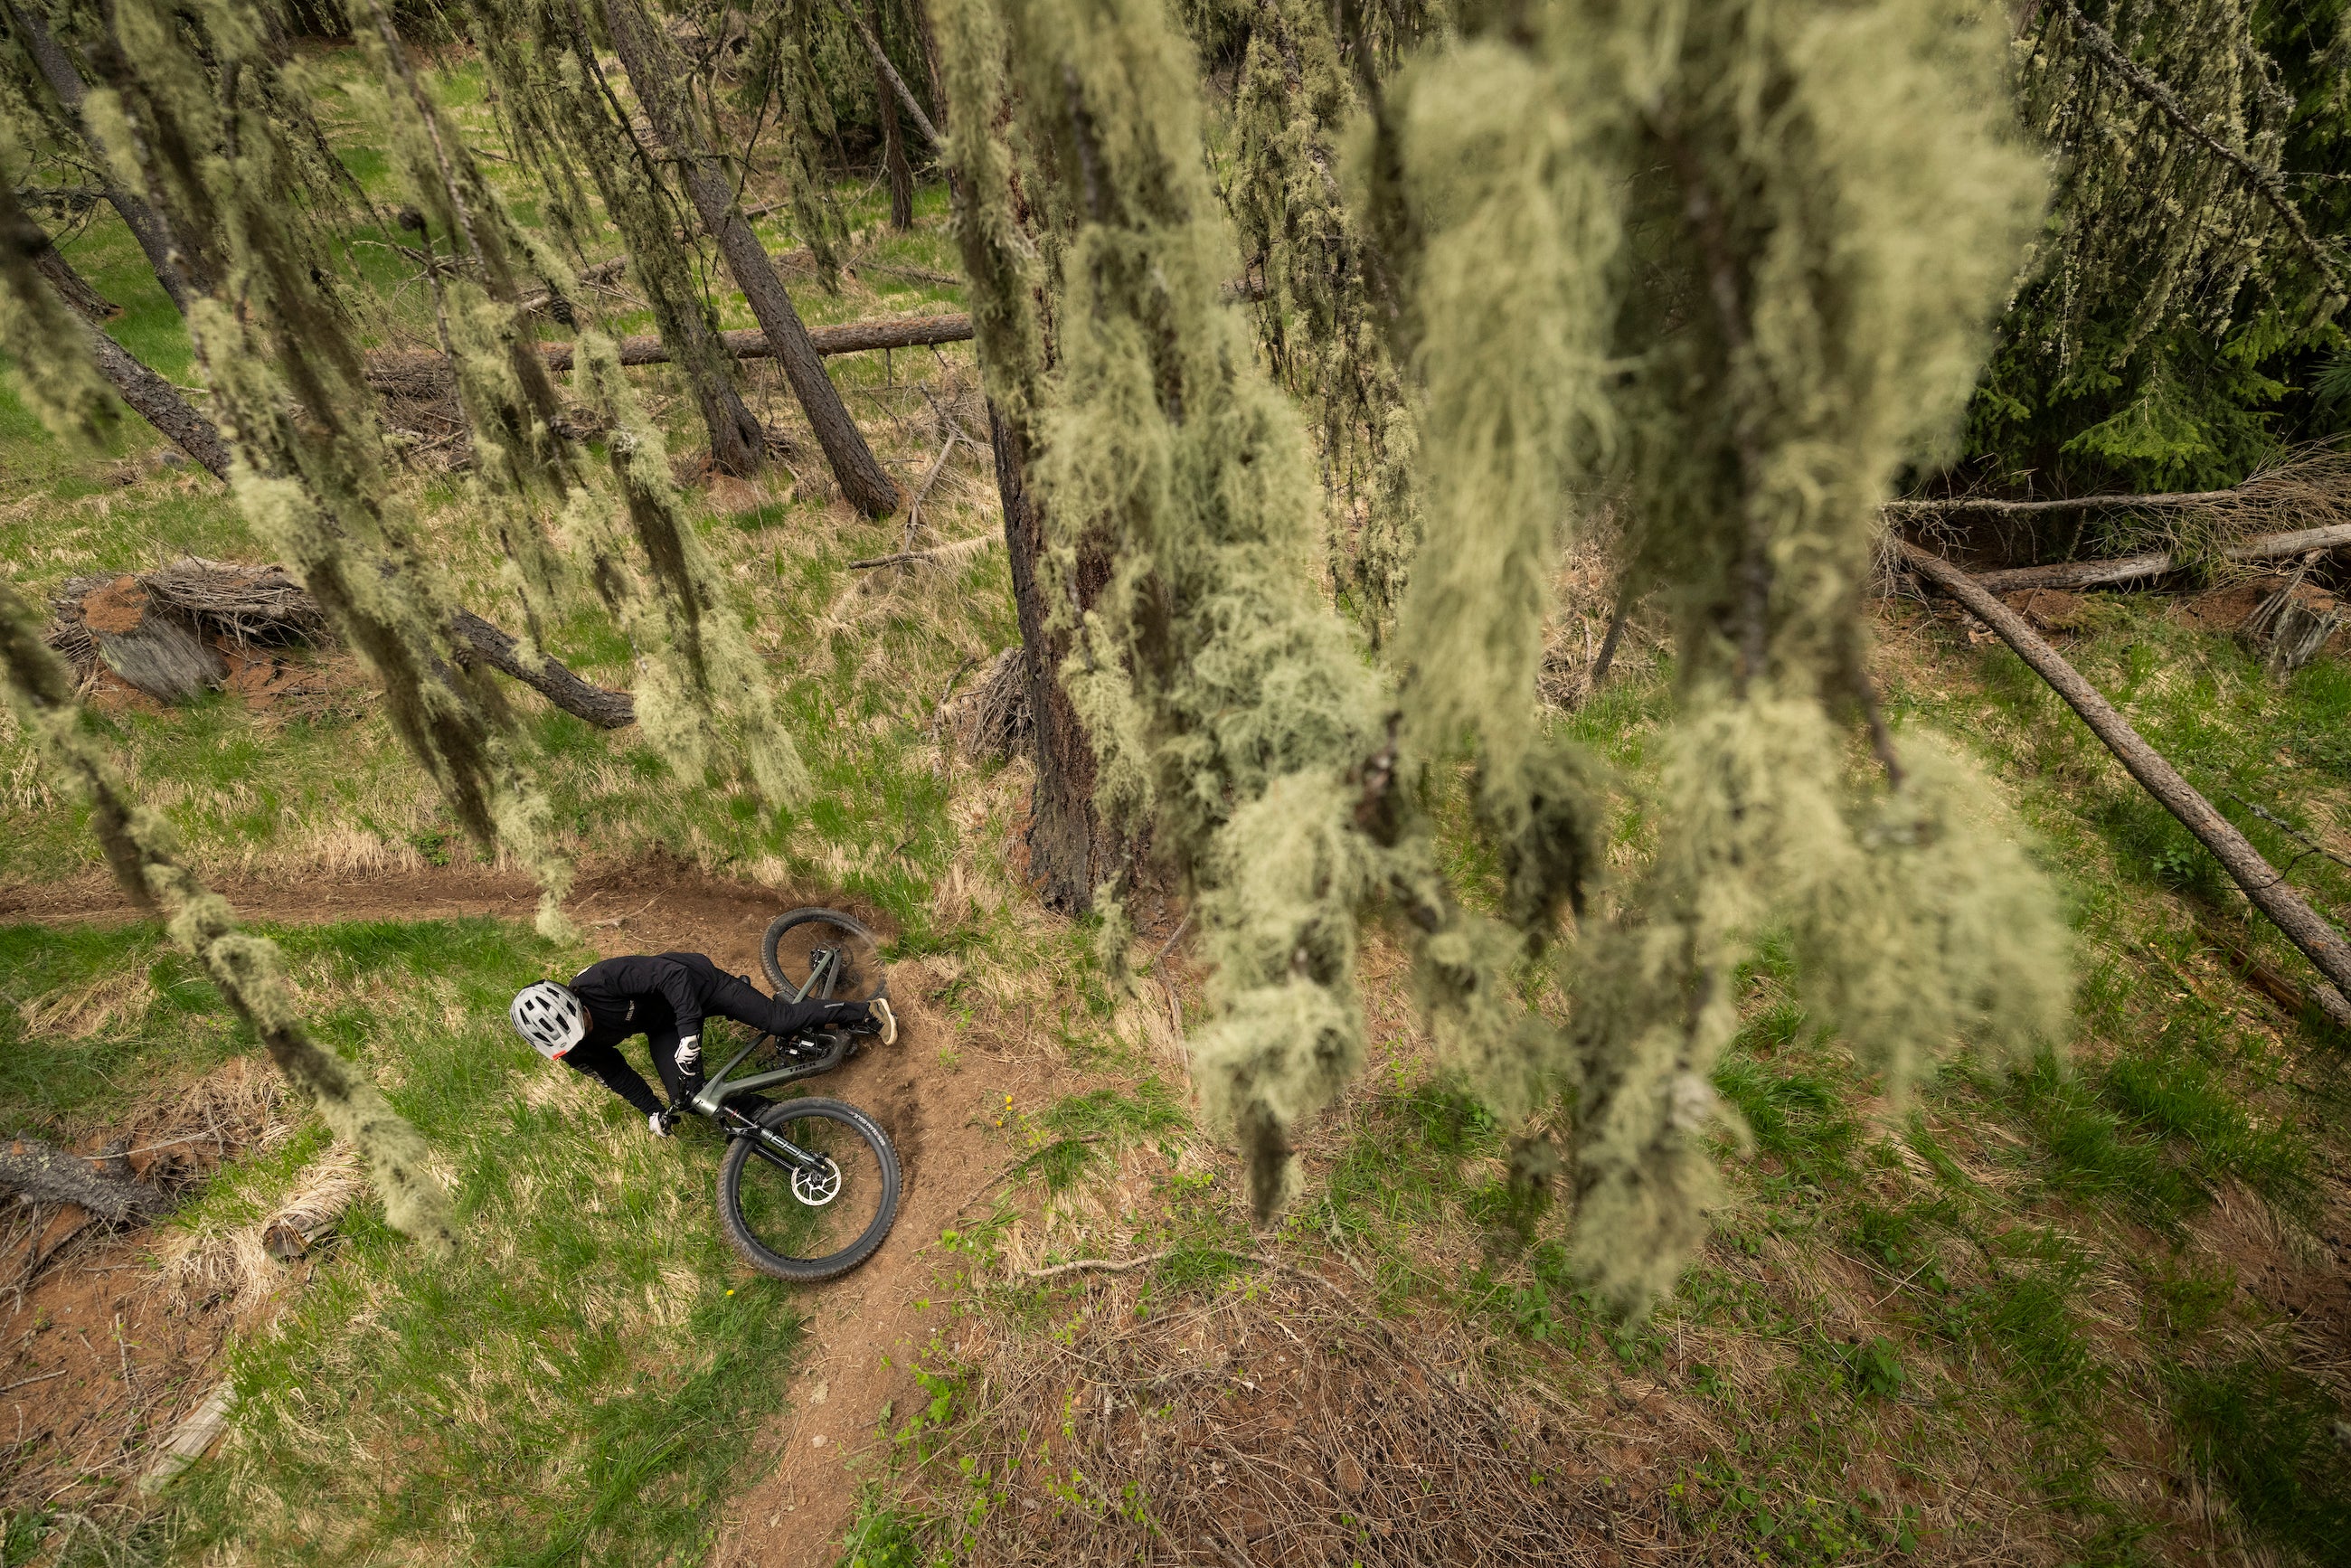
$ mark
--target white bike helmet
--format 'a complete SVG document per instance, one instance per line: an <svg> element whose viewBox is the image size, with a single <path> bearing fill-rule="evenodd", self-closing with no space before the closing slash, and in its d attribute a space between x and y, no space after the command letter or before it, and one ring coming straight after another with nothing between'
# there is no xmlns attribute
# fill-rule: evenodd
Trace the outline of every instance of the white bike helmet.
<svg viewBox="0 0 2351 1568"><path fill-rule="evenodd" d="M587 1012L577 996L566 987L550 981L534 983L518 992L510 1005L510 1019L519 1033L549 1061L559 1060L583 1039L588 1030Z"/></svg>

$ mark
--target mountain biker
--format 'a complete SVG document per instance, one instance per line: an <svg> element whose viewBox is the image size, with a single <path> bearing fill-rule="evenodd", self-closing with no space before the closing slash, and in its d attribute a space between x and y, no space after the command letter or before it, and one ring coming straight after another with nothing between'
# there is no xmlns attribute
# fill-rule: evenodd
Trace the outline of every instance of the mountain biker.
<svg viewBox="0 0 2351 1568"><path fill-rule="evenodd" d="M727 975L702 953L671 952L606 958L582 971L567 985L539 981L519 990L508 1009L516 1029L544 1056L596 1078L646 1116L651 1133L668 1137L670 1122L703 1086L700 1038L706 1017L732 1019L787 1040L811 1026L879 1034L885 1044L895 1040L895 1021L885 1000L789 1002L765 996L744 977ZM622 1040L644 1033L668 1099L666 1108L617 1049Z"/></svg>

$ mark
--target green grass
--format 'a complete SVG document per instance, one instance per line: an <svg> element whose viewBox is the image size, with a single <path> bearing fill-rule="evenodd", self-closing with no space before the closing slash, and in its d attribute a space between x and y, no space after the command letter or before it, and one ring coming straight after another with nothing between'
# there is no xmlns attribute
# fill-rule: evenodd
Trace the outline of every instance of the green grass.
<svg viewBox="0 0 2351 1568"><path fill-rule="evenodd" d="M2214 995L2197 920L2232 919L2241 901L2210 857L2144 796L2014 656L1927 628L1932 676L1886 691L1895 723L1959 737L2016 798L2072 910L2081 973L2075 1051L2000 1074L1963 1055L1899 1107L1809 1021L1784 951L1769 945L1740 977L1745 1026L1713 1078L1752 1144L1723 1152L1733 1203L1675 1297L1641 1323L1612 1321L1583 1290L1562 1241L1572 1181L1528 1182L1509 1132L1441 1070L1388 1076L1364 1099L1284 1240L1344 1250L1391 1307L1462 1312L1489 1331L1499 1364L1575 1397L1637 1374L1736 1436L1691 1465L1674 1499L1686 1521L1775 1562L1851 1562L1909 1549L1916 1510L1850 1479L1872 1463L1925 1478L1990 1472L2010 1502L2041 1511L2074 1561L2125 1560L2153 1526L2100 1488L2135 1432L2188 1453L2262 1542L2315 1558L2350 1531L2331 1385L2275 1348L2273 1323L2195 1232L2232 1187L2297 1224L2343 1147L2342 1104L2310 1037ZM491 922L319 927L279 934L319 1037L372 1071L431 1139L465 1217L465 1256L434 1266L362 1214L287 1315L233 1354L244 1409L228 1448L196 1472L149 1542L194 1560L241 1541L266 1561L691 1562L699 1557L800 1341L796 1297L733 1266L709 1206L717 1145L694 1134L656 1145L608 1095L543 1068L500 1021L512 987L580 956ZM995 872L1016 810L992 768L948 772L925 734L950 674L1016 637L1001 553L848 604L849 628L826 630L856 559L897 549L901 520L859 521L782 490L753 504L711 503L697 524L752 630L815 781L807 800L763 811L726 769L683 778L632 733L606 734L521 698L532 768L571 848L605 856L669 852L708 867L868 900L893 925L893 956L955 959L941 1009L968 1015L978 965L1018 969L1052 995L1042 1026L1072 1061L1122 1081L1065 1096L1029 1122L1026 1176L1065 1197L1119 1153L1181 1143L1189 1122L1175 1091L1103 1042L1115 1003L1073 934L1038 937L1013 919L1010 875L954 895L964 873ZM291 717L215 697L164 716L95 719L142 797L170 812L200 861L299 876L360 863L468 864L475 858L360 691ZM2317 836L2351 831L2351 670L2331 658L2275 683L2234 643L2175 625L2155 596L2105 599L2068 655L2324 909L2351 910L2351 876L2246 810L2250 801ZM107 931L0 927L0 1130L79 1134L136 1091L176 1085L252 1046L209 984L143 925ZM191 553L259 559L260 546L215 485L147 464L155 442L132 421L104 453L54 443L0 390L0 550L27 591ZM1127 1240L1160 1251L1150 1303L1228 1279L1261 1242L1234 1218L1230 1175L1166 1163ZM1651 833L1645 789L1672 706L1669 664L1548 721L1617 770L1614 831L1637 848ZM187 335L121 225L101 212L67 254L123 312L109 329L164 375L193 380ZM14 730L0 735L0 821L12 878L50 879L98 864L85 822L47 791ZM840 358L828 367L896 472L919 471L934 448L903 436L928 354ZM323 1150L316 1127L223 1172L175 1223L198 1236L253 1221ZM498 605L500 560L457 483L418 482L419 527L462 598ZM923 188L914 235L888 233L880 189L840 191L870 260L953 272L946 191ZM326 53L318 107L354 176L379 199L397 193L347 54ZM811 323L961 300L959 289L873 273L871 292L794 288ZM590 679L629 685L631 650L592 609L553 631L553 648ZM1435 786L1447 869L1489 897L1497 868L1461 826L1467 783ZM465 64L433 78L458 124L499 146L478 71ZM917 1560L911 1525L877 1506L855 1555L875 1565ZM645 373L679 453L698 444L673 378ZM1043 1322L1068 1284L1008 1291L994 1310ZM381 289L406 265L365 244L338 263ZM423 290L406 290L385 320L422 342L432 333ZM986 504L925 508L948 535L990 528ZM2246 938L2267 963L2306 977L2300 956L2256 922ZM538 192L503 162L486 173L535 225ZM2134 1332L2162 1369L2152 1387L2114 1341ZM749 367L752 400L788 417L770 367ZM37 1549L13 1518L0 1562ZM771 246L796 243L781 212L760 225ZM960 1239L984 1254L993 1218ZM752 319L726 291L725 325Z"/></svg>
<svg viewBox="0 0 2351 1568"><path fill-rule="evenodd" d="M240 1413L225 1448L183 1484L165 1533L187 1557L235 1542L270 1563L335 1563L422 1555L472 1562L645 1563L705 1548L721 1503L747 1476L747 1438L778 1403L803 1333L797 1292L739 1269L722 1242L711 1198L720 1144L715 1135L653 1141L629 1109L586 1080L547 1067L504 1023L504 1003L515 988L580 956L498 922L462 921L305 927L277 934L318 1037L371 1071L429 1140L460 1211L464 1248L449 1264L423 1257L363 1205L309 1286L269 1332L236 1343L229 1361ZM87 1040L18 1036L0 1059L16 1082L60 1085L33 1122L88 1112L101 1071L146 1085L252 1048L211 988L158 984L143 1015ZM150 926L99 933L14 927L0 932L0 985L37 998L108 973L182 974ZM315 1133L228 1170L172 1222L199 1236L252 1221L324 1146Z"/></svg>

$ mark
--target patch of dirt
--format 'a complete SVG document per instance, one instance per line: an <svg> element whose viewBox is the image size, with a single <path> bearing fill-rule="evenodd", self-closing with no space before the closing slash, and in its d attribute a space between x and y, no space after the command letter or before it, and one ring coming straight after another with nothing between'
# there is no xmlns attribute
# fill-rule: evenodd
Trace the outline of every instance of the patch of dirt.
<svg viewBox="0 0 2351 1568"><path fill-rule="evenodd" d="M891 967L891 997L903 1026L894 1047L871 1048L811 1090L865 1108L882 1123L901 1155L906 1182L895 1230L874 1260L841 1281L801 1291L810 1342L789 1409L756 1446L777 1460L771 1472L736 1502L712 1564L826 1568L855 1508L859 1465L868 1460L885 1416L903 1421L920 1391L908 1369L939 1316L936 1239L1005 1170L1011 1152L993 1124L1006 1095L1023 1107L1047 1103L1061 1089L1050 1060L1029 1047L1034 1021L994 1001L974 1008L968 1027L943 1011L937 1001L960 971L953 960L915 960ZM694 949L728 970L759 977L758 941L773 915L803 904L843 908L886 934L893 925L865 902L833 893L782 890L714 876L681 861L652 860L585 865L565 909L601 955ZM219 876L213 883L246 919L286 924L488 916L528 923L537 908L536 884L520 873L454 868L415 872L362 872L300 883ZM43 1452L110 1455L117 1475L129 1472L129 1444L160 1436L165 1408L152 1399L133 1411L119 1372L108 1382L99 1363L112 1350L111 1313L137 1311L94 1283L80 1296L57 1295L48 1321L103 1323L107 1333L43 1330L81 1357L63 1379L89 1408L27 1427L56 1435ZM108 875L96 872L62 883L0 887L0 922L109 923L141 917ZM177 1413L204 1394L187 1368L205 1364L219 1343L175 1322L126 1315L139 1386L171 1387ZM126 1264L143 1259L143 1242L130 1237L112 1243ZM99 1282L135 1278L120 1271L89 1276ZM58 1292L84 1276L59 1274Z"/></svg>
<svg viewBox="0 0 2351 1568"><path fill-rule="evenodd" d="M669 950L701 950L726 968L758 976L758 940L773 915L808 903L844 908L882 930L891 925L871 904L827 893L799 893L714 876L682 860L652 859L585 862L565 910L600 955ZM360 870L298 882L217 874L210 883L245 919L264 923L308 924L372 920L421 920L483 916L529 922L537 910L537 885L524 873L468 867L415 870ZM113 924L143 918L108 872L94 869L72 878L43 883L0 884L0 920L52 924Z"/></svg>
<svg viewBox="0 0 2351 1568"><path fill-rule="evenodd" d="M232 1293L171 1290L152 1254L152 1228L110 1228L72 1205L39 1205L11 1197L0 1228L0 1512L47 1504L85 1510L110 1496L146 1469L158 1447L219 1380L219 1354L236 1316ZM240 1058L173 1095L158 1099L116 1126L81 1140L80 1154L119 1146L139 1179L169 1188L185 1187L246 1148L273 1141L290 1129L280 1083L266 1061Z"/></svg>
<svg viewBox="0 0 2351 1568"><path fill-rule="evenodd" d="M880 1465L885 1427L901 1425L925 1397L911 1369L946 1318L951 1257L937 1249L938 1237L990 1191L1013 1157L1004 1138L991 1131L1006 1095L1023 1106L1046 1103L1065 1087L1052 1064L1017 1044L1020 1024L982 1009L966 1030L936 1005L952 979L951 966L919 960L893 966L890 995L902 1026L896 1045L868 1050L834 1076L814 1082L815 1092L864 1107L881 1121L900 1153L906 1178L893 1236L872 1261L841 1281L802 1291L799 1304L809 1313L808 1345L788 1409L757 1444L774 1468L733 1502L710 1568L828 1568L855 1512L859 1481ZM951 1051L958 1065L947 1068L941 1051Z"/></svg>

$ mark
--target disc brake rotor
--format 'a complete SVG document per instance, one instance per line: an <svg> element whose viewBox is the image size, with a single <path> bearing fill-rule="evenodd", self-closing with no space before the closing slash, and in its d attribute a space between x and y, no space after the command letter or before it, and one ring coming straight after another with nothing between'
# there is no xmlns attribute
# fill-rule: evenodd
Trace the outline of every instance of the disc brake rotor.
<svg viewBox="0 0 2351 1568"><path fill-rule="evenodd" d="M809 1207L827 1206L838 1197L843 1183L840 1167L830 1156L825 1156L823 1171L795 1170L790 1178L790 1186L796 1197Z"/></svg>

